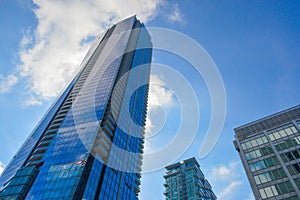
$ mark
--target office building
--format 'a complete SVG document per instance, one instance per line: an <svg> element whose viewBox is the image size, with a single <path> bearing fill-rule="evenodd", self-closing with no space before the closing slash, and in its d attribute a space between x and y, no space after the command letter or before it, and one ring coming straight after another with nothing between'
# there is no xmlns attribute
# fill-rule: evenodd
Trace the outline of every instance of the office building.
<svg viewBox="0 0 300 200"><path fill-rule="evenodd" d="M234 143L235 147L238 152L241 159L254 195L256 199L296 200L300 200L300 116L300 106L294 107L239 127L235 128L235 139Z"/></svg>
<svg viewBox="0 0 300 200"><path fill-rule="evenodd" d="M217 198L212 190L212 188L208 181L206 180L204 175L200 169L200 165L195 158L191 158L165 167L167 171L165 177L164 175L165 181L164 185L165 189L164 195L166 200L216 200Z"/></svg>
<svg viewBox="0 0 300 200"><path fill-rule="evenodd" d="M147 109L148 87L150 72L150 66L152 54L152 45L150 36L143 24L134 16L113 25L103 35L96 38L81 65L81 69L71 82L60 95L4 170L0 179L0 200L23 199L137 199L139 191L141 172L145 118Z"/></svg>

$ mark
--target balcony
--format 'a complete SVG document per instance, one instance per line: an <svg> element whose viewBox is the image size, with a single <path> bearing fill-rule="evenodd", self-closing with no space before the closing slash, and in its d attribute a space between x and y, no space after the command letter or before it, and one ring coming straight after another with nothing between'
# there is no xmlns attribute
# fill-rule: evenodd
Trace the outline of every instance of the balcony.
<svg viewBox="0 0 300 200"><path fill-rule="evenodd" d="M138 160L138 163L141 167L143 163L142 160Z"/></svg>
<svg viewBox="0 0 300 200"><path fill-rule="evenodd" d="M102 127L103 131L106 133L112 138L113 134L112 130L110 129L109 128L109 127L105 125L105 126Z"/></svg>
<svg viewBox="0 0 300 200"><path fill-rule="evenodd" d="M44 146L44 147L35 148L37 149L32 153L35 154L44 153L47 149L48 147Z"/></svg>
<svg viewBox="0 0 300 200"><path fill-rule="evenodd" d="M140 192L140 188L138 187L134 187L134 191L136 195L137 194Z"/></svg>
<svg viewBox="0 0 300 200"><path fill-rule="evenodd" d="M61 123L51 123L51 124L48 129L58 129Z"/></svg>
<svg viewBox="0 0 300 200"><path fill-rule="evenodd" d="M142 159L143 158L143 154L138 154L139 159Z"/></svg>
<svg viewBox="0 0 300 200"><path fill-rule="evenodd" d="M141 185L141 181L139 179L135 179L135 183L138 185Z"/></svg>
<svg viewBox="0 0 300 200"><path fill-rule="evenodd" d="M58 129L54 128L56 129L48 129L45 134L49 135L54 134L56 133Z"/></svg>
<svg viewBox="0 0 300 200"><path fill-rule="evenodd" d="M141 166L138 165L136 168L138 172L141 172L142 170Z"/></svg>
<svg viewBox="0 0 300 200"><path fill-rule="evenodd" d="M30 157L29 161L32 161L41 160L44 154L45 153L42 153L38 154L34 154Z"/></svg>
<svg viewBox="0 0 300 200"><path fill-rule="evenodd" d="M51 135L45 135L42 139L42 141L52 140L54 136L53 134Z"/></svg>
<svg viewBox="0 0 300 200"><path fill-rule="evenodd" d="M52 123L61 123L63 120L63 118L57 118L53 120Z"/></svg>
<svg viewBox="0 0 300 200"><path fill-rule="evenodd" d="M47 141L42 141L39 143L37 147L40 148L38 147L42 147L49 146L49 145L51 141L49 140L45 140Z"/></svg>
<svg viewBox="0 0 300 200"><path fill-rule="evenodd" d="M114 126L113 125L110 121L111 120L107 120L103 123L109 127L109 129L114 130Z"/></svg>

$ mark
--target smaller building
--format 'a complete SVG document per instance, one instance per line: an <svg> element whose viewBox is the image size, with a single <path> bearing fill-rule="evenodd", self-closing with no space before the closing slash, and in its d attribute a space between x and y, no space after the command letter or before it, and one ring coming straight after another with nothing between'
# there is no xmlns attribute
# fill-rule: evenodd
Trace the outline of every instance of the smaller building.
<svg viewBox="0 0 300 200"><path fill-rule="evenodd" d="M217 198L212 190L212 188L208 181L206 180L204 175L200 169L200 165L194 157L171 165L165 167L167 171L165 177L164 175L165 181L164 185L165 189L164 195L166 196L166 200L216 200Z"/></svg>

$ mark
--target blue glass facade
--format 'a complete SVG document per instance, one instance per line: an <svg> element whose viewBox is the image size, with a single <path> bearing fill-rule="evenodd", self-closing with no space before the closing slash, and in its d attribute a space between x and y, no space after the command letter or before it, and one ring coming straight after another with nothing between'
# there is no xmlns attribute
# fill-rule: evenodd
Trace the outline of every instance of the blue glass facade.
<svg viewBox="0 0 300 200"><path fill-rule="evenodd" d="M7 167L0 178L0 184L2 188L0 194L1 199L136 199L139 192L141 166L142 162L144 127L147 108L148 87L152 52L152 45L150 37L143 24L134 16L120 22L111 27L103 36L96 39L81 65L82 69L58 99Z"/></svg>
<svg viewBox="0 0 300 200"><path fill-rule="evenodd" d="M166 167L167 171L165 177L164 175L165 181L164 185L165 189L164 195L165 193L166 200L216 200L217 198L212 190L212 188L208 181L206 180L204 175L200 169L200 166L194 157L181 162L170 165Z"/></svg>

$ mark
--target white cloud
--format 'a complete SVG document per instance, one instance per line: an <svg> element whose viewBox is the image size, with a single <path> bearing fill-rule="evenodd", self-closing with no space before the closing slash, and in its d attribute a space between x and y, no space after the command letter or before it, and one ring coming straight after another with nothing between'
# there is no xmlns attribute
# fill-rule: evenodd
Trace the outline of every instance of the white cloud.
<svg viewBox="0 0 300 200"><path fill-rule="evenodd" d="M150 79L149 99L148 101L149 109L154 109L159 106L165 107L171 106L173 103L173 94L171 91L164 87L166 85L164 81L163 82L163 77L160 77L156 75L152 75L151 74Z"/></svg>
<svg viewBox="0 0 300 200"><path fill-rule="evenodd" d="M234 188L235 189L240 185L241 185L242 182L240 181L232 181L226 188L225 187L218 196L219 199L223 199L233 192Z"/></svg>
<svg viewBox="0 0 300 200"><path fill-rule="evenodd" d="M151 134L154 130L155 126L156 125L152 123L150 115L151 111L153 111L159 107L167 108L168 107L172 106L174 103L174 99L173 94L171 91L164 87L166 84L163 79L163 77L159 77L158 75L151 75L150 78L149 98L148 101L148 110L146 120L145 132L146 134L145 148L145 152L150 152L152 151L151 142L151 138L147 138L147 136L151 136L153 134ZM156 116L151 116L154 117Z"/></svg>
<svg viewBox="0 0 300 200"><path fill-rule="evenodd" d="M25 101L25 106L37 106L42 105L42 101L38 100L36 100L38 99L32 96L29 96L27 99L26 103Z"/></svg>
<svg viewBox="0 0 300 200"><path fill-rule="evenodd" d="M150 118L150 112L158 107L170 107L174 102L173 98L173 94L171 91L164 87L166 85L164 81L163 82L163 78L156 75L151 75L150 78L149 98L148 101L148 110L146 120L146 135L150 135L150 134L153 129L155 125L152 122Z"/></svg>
<svg viewBox="0 0 300 200"><path fill-rule="evenodd" d="M212 169L212 173L211 178L215 180L215 179L220 180L218 179L227 180L230 178L235 178L239 175L236 172L236 166L241 162L239 161L235 162L232 162L228 165L221 165Z"/></svg>
<svg viewBox="0 0 300 200"><path fill-rule="evenodd" d="M3 163L1 161L0 163L0 175L1 175L5 167Z"/></svg>
<svg viewBox="0 0 300 200"><path fill-rule="evenodd" d="M241 173L239 168L241 163L240 161L235 161L228 164L222 164L213 168L209 176L208 180L211 181L211 182L213 186L217 186L217 191L216 189L218 199L224 199L222 200L228 199L232 199L232 195L236 194L233 192L236 188L242 184L241 177Z"/></svg>
<svg viewBox="0 0 300 200"><path fill-rule="evenodd" d="M26 105L37 105L44 101L56 96L72 76L78 67L89 47L89 43L87 44L83 42L88 38L95 36L104 31L107 27L120 20L136 14L141 21L146 22L152 19L156 16L157 9L164 0L154 0L150 1L136 0L125 1L119 0L108 1L104 0L95 1L91 0L82 1L82 0L65 1L57 0L52 1L34 0L33 1L37 8L33 10L38 23L34 29L25 31L23 39L20 42L21 49L19 53L19 58L21 63L17 68L17 76L25 79L27 83L26 87L27 91L25 92L29 97ZM1 86L1 90L8 91L16 82L16 76L8 87Z"/></svg>
<svg viewBox="0 0 300 200"><path fill-rule="evenodd" d="M146 135L148 135L152 132L151 131L154 127L154 125L153 125L149 115L150 114L147 114L146 119L145 131ZM149 113L150 108L149 110L148 108L148 113Z"/></svg>
<svg viewBox="0 0 300 200"><path fill-rule="evenodd" d="M229 169L225 166L222 166L218 168L213 169L215 170L215 174L219 175L221 177L225 177L229 175L230 173Z"/></svg>
<svg viewBox="0 0 300 200"><path fill-rule="evenodd" d="M9 92L12 87L18 82L18 78L15 75L11 74L6 77L2 77L4 76L0 75L0 93L4 93Z"/></svg>
<svg viewBox="0 0 300 200"><path fill-rule="evenodd" d="M172 22L184 22L183 17L183 16L180 9L178 4L174 4L173 9L173 11L169 17L169 20Z"/></svg>
<svg viewBox="0 0 300 200"><path fill-rule="evenodd" d="M31 30L29 27L24 33L23 31L23 36L21 42L20 41L20 46L21 50L24 50L28 48L28 44L29 45L33 43L33 39Z"/></svg>

